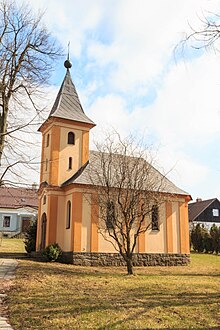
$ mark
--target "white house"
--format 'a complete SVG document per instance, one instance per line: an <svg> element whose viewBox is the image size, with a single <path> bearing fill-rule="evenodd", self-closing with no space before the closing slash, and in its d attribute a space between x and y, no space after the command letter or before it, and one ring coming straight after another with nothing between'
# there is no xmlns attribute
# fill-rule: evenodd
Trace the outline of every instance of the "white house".
<svg viewBox="0 0 220 330"><path fill-rule="evenodd" d="M37 206L38 202L37 193L36 189L19 188L5 187L1 187L0 190L0 232L3 236L12 237L20 233L25 233L32 220L36 219L37 215Z"/></svg>

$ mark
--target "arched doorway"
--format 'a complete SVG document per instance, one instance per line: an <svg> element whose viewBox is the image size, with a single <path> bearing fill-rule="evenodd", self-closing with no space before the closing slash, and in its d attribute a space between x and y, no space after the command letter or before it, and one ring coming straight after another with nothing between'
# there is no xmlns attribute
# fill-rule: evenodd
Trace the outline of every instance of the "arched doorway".
<svg viewBox="0 0 220 330"><path fill-rule="evenodd" d="M41 250L45 249L46 245L46 230L47 220L46 213L43 213L42 217L41 218L41 239L40 250Z"/></svg>

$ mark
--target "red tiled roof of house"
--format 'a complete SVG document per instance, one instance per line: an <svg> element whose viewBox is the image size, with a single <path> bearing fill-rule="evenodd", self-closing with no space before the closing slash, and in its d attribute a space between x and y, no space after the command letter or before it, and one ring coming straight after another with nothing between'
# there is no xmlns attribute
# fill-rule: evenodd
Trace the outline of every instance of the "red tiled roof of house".
<svg viewBox="0 0 220 330"><path fill-rule="evenodd" d="M29 207L37 208L38 206L38 200L37 191L34 189L20 188L4 187L0 187L0 208L14 208L14 209L26 206L31 206Z"/></svg>

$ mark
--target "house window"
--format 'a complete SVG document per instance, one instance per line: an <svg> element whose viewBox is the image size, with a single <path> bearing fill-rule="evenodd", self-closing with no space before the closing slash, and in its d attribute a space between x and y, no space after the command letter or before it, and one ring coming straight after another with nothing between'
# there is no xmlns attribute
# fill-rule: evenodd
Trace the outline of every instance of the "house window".
<svg viewBox="0 0 220 330"><path fill-rule="evenodd" d="M72 169L72 157L69 157L69 160L68 169Z"/></svg>
<svg viewBox="0 0 220 330"><path fill-rule="evenodd" d="M112 229L114 227L115 219L115 206L113 201L109 201L107 202L106 219L106 228L108 229Z"/></svg>
<svg viewBox="0 0 220 330"><path fill-rule="evenodd" d="M69 200L67 203L67 208L66 223L66 229L69 229L70 228L71 214L71 203Z"/></svg>
<svg viewBox="0 0 220 330"><path fill-rule="evenodd" d="M50 138L49 134L47 134L46 141L46 147L50 146L49 145L49 136Z"/></svg>
<svg viewBox="0 0 220 330"><path fill-rule="evenodd" d="M218 217L219 215L219 209L213 209L212 212L214 217Z"/></svg>
<svg viewBox="0 0 220 330"><path fill-rule="evenodd" d="M10 227L10 223L11 217L9 216L4 216L3 219L3 227L8 227L6 228Z"/></svg>
<svg viewBox="0 0 220 330"><path fill-rule="evenodd" d="M152 210L152 230L159 230L159 212L158 207L157 205L153 205Z"/></svg>
<svg viewBox="0 0 220 330"><path fill-rule="evenodd" d="M74 146L75 142L75 134L73 132L69 132L68 135L68 144L73 144Z"/></svg>

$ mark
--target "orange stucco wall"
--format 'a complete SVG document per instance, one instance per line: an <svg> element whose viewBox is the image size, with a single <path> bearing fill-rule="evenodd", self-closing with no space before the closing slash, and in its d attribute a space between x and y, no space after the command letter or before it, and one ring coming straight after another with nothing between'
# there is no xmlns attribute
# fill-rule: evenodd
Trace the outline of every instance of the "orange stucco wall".
<svg viewBox="0 0 220 330"><path fill-rule="evenodd" d="M58 196L54 195L49 195L48 198L48 203L47 222L47 228L46 245L52 244L56 242L56 237L57 219L57 212L58 200Z"/></svg>
<svg viewBox="0 0 220 330"><path fill-rule="evenodd" d="M40 247L40 243L41 235L40 230L41 232L40 228L41 230L41 199L39 196L39 200L38 215L38 223L37 228L36 243L36 251L39 251Z"/></svg>
<svg viewBox="0 0 220 330"><path fill-rule="evenodd" d="M145 233L140 233L139 237L138 238L138 252L140 253L144 253L146 250L146 246Z"/></svg>
<svg viewBox="0 0 220 330"><path fill-rule="evenodd" d="M87 131L83 131L82 134L82 164L85 164L89 159L89 132Z"/></svg>
<svg viewBox="0 0 220 330"><path fill-rule="evenodd" d="M180 249L181 253L190 253L189 237L189 233L188 214L188 204L183 202L181 202L179 203L180 221Z"/></svg>
<svg viewBox="0 0 220 330"><path fill-rule="evenodd" d="M72 197L72 210L73 236L73 251L76 252L81 252L81 240L82 222L82 204L83 202L82 197L82 193L80 192L73 192Z"/></svg>
<svg viewBox="0 0 220 330"><path fill-rule="evenodd" d="M42 166L44 159L44 153L45 147L44 149L45 141L45 135L42 135L42 142L41 157L41 164L40 179L40 183L43 182L43 166Z"/></svg>
<svg viewBox="0 0 220 330"><path fill-rule="evenodd" d="M166 207L165 203L162 203L159 207L159 230L157 231L151 230L151 225L149 228L146 232L145 235L145 240L146 244L145 245L146 247L145 252L152 253L166 253L167 251L167 238L166 217ZM146 220L148 225L149 223L150 225L151 219L152 218L148 216Z"/></svg>
<svg viewBox="0 0 220 330"><path fill-rule="evenodd" d="M96 203L97 199L98 198L93 195L92 194L91 211L91 252L97 252L99 251L98 246L99 246L98 235L99 237L98 230L98 224L99 220L98 219L99 209Z"/></svg>
<svg viewBox="0 0 220 330"><path fill-rule="evenodd" d="M83 194L83 199L82 218L82 242L81 240L82 248L82 252L90 252L91 244L91 194L87 193Z"/></svg>
<svg viewBox="0 0 220 330"><path fill-rule="evenodd" d="M167 227L166 225L167 231L167 252L169 253L173 253L173 234L172 211L172 203L170 202L166 202L166 221Z"/></svg>
<svg viewBox="0 0 220 330"><path fill-rule="evenodd" d="M52 185L58 185L59 164L59 158L60 140L60 127L58 126L53 126L51 130L51 153L50 166L50 170L49 183Z"/></svg>

